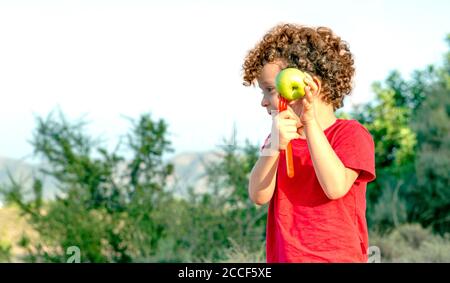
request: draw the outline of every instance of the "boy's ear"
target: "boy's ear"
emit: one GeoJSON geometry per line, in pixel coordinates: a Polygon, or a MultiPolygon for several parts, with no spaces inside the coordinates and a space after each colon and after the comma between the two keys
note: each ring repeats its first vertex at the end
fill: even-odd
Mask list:
{"type": "Polygon", "coordinates": [[[321,80],[316,76],[312,76],[313,80],[316,84],[318,87],[318,92],[320,95],[321,87],[321,80]]]}

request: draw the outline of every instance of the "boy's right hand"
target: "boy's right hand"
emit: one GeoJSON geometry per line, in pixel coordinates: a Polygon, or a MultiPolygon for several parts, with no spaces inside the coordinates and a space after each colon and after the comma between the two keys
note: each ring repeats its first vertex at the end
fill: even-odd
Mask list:
{"type": "Polygon", "coordinates": [[[289,105],[286,110],[277,114],[274,118],[273,121],[275,128],[279,134],[279,150],[285,150],[289,142],[293,139],[301,138],[299,134],[298,135],[298,130],[302,125],[298,116],[297,116],[289,105]]]}

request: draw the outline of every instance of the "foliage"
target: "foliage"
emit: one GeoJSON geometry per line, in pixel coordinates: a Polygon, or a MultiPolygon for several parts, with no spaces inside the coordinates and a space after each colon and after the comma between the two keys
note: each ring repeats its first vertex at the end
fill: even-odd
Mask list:
{"type": "Polygon", "coordinates": [[[0,262],[9,262],[11,259],[11,252],[12,246],[10,242],[2,239],[0,239],[0,262]]]}
{"type": "Polygon", "coordinates": [[[246,142],[245,146],[239,146],[233,138],[224,142],[220,151],[216,153],[219,157],[218,161],[204,161],[205,173],[208,179],[208,191],[204,193],[195,193],[193,188],[189,188],[187,198],[174,201],[171,210],[172,220],[168,225],[167,237],[165,242],[169,243],[160,254],[159,261],[191,261],[198,262],[225,261],[230,257],[230,253],[259,253],[260,248],[265,242],[265,223],[267,211],[265,207],[258,207],[249,200],[247,191],[248,181],[248,176],[258,156],[258,147],[246,142]],[[164,254],[167,258],[162,258],[164,254]]]}
{"type": "Polygon", "coordinates": [[[396,71],[391,72],[384,83],[376,82],[373,86],[375,97],[374,102],[359,106],[354,109],[352,116],[362,122],[372,134],[375,142],[375,154],[377,179],[368,185],[368,201],[367,210],[369,226],[380,231],[387,231],[404,222],[419,222],[425,226],[432,226],[435,231],[442,233],[450,231],[449,218],[450,207],[449,196],[449,177],[450,167],[449,149],[450,78],[450,51],[445,56],[443,66],[429,66],[422,70],[414,71],[410,80],[406,80],[396,71]]]}
{"type": "Polygon", "coordinates": [[[408,200],[415,205],[411,209],[410,221],[418,221],[427,226],[432,226],[435,230],[442,234],[450,231],[450,131],[450,84],[448,83],[449,73],[447,73],[447,82],[442,81],[430,87],[427,92],[427,97],[419,108],[416,115],[413,120],[413,127],[416,132],[418,137],[417,156],[415,163],[415,170],[417,177],[417,183],[411,188],[411,198],[408,200]]]}
{"type": "Polygon", "coordinates": [[[165,139],[166,127],[164,122],[154,122],[145,114],[133,127],[131,133],[127,135],[127,147],[132,154],[129,160],[119,153],[119,146],[111,154],[91,138],[85,135],[83,122],[69,123],[60,112],[58,119],[51,115],[45,119],[37,118],[38,125],[32,143],[36,153],[47,165],[42,171],[43,176],[52,176],[57,182],[60,192],[55,201],[42,201],[42,180],[36,176],[32,187],[28,189],[11,177],[11,183],[3,191],[6,202],[17,204],[39,235],[39,240],[34,242],[24,237],[21,245],[29,252],[25,261],[38,262],[66,262],[68,248],[74,246],[81,250],[81,262],[163,262],[216,261],[227,258],[226,247],[237,251],[236,242],[244,249],[252,252],[258,250],[264,242],[266,208],[254,205],[247,196],[248,175],[258,156],[258,147],[247,143],[242,147],[235,142],[226,141],[219,153],[219,162],[206,162],[209,191],[203,194],[195,193],[191,187],[186,198],[177,199],[166,189],[166,179],[173,171],[172,165],[162,162],[163,153],[169,151],[169,142],[165,139]]]}
{"type": "Polygon", "coordinates": [[[28,218],[33,227],[39,234],[40,241],[30,248],[29,261],[66,262],[66,249],[72,246],[78,247],[82,251],[81,260],[85,262],[128,262],[136,258],[155,254],[157,244],[164,232],[164,227],[153,220],[153,214],[168,200],[168,194],[163,190],[166,178],[172,171],[172,165],[162,165],[162,154],[170,150],[169,143],[165,137],[167,126],[163,121],[155,122],[151,120],[150,115],[142,115],[138,122],[133,124],[132,133],[127,136],[128,140],[127,145],[132,157],[129,162],[117,153],[119,146],[112,154],[84,133],[85,122],[68,123],[61,112],[57,119],[52,113],[45,119],[37,117],[37,127],[32,142],[35,153],[47,165],[42,171],[43,176],[52,176],[57,182],[60,192],[55,201],[44,203],[42,199],[42,181],[36,176],[31,190],[27,190],[11,177],[11,184],[2,190],[7,202],[17,204],[28,218]],[[32,194],[33,199],[23,197],[32,194]],[[97,157],[92,153],[96,150],[97,157]]]}

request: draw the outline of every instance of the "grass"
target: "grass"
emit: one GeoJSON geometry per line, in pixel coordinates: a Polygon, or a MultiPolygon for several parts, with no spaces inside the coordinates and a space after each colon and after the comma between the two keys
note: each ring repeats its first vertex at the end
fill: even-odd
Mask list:
{"type": "MultiPolygon", "coordinates": [[[[382,235],[372,231],[369,236],[370,246],[375,246],[379,248],[381,253],[381,262],[414,262],[435,263],[450,262],[450,234],[443,237],[434,234],[428,229],[424,229],[418,224],[406,224],[393,229],[390,233],[382,235]]],[[[19,208],[12,206],[0,207],[0,262],[21,262],[27,251],[19,245],[23,235],[26,235],[32,241],[37,239],[37,235],[19,212],[19,208]]],[[[263,241],[258,251],[249,251],[245,246],[230,239],[231,243],[231,247],[223,249],[221,259],[217,262],[226,263],[265,263],[265,246],[263,241]]],[[[202,259],[203,262],[213,262],[218,260],[206,259],[202,259]]]]}
{"type": "Polygon", "coordinates": [[[372,232],[369,238],[371,246],[376,246],[380,248],[381,254],[381,262],[412,263],[450,263],[450,235],[448,234],[443,237],[433,234],[429,229],[425,229],[419,224],[404,224],[406,225],[399,226],[387,235],[382,235],[372,232]]]}
{"type": "MultiPolygon", "coordinates": [[[[369,236],[370,246],[375,246],[379,248],[381,255],[381,262],[406,263],[450,263],[450,234],[443,237],[434,234],[428,229],[422,228],[420,224],[413,223],[400,226],[393,230],[389,234],[381,235],[372,231],[369,236]]],[[[240,246],[234,242],[231,248],[224,250],[225,260],[220,262],[235,262],[233,263],[249,262],[254,263],[265,262],[264,245],[259,252],[250,252],[244,247],[240,246]]]]}
{"type": "Polygon", "coordinates": [[[20,242],[24,235],[30,238],[36,238],[37,236],[31,227],[27,222],[24,217],[20,215],[19,209],[15,206],[9,206],[5,207],[0,207],[0,262],[21,262],[21,258],[26,254],[26,250],[22,247],[21,248],[20,242]]]}
{"type": "Polygon", "coordinates": [[[221,263],[266,263],[265,252],[265,242],[263,242],[259,251],[251,252],[244,246],[240,245],[236,242],[234,240],[230,239],[231,244],[230,248],[224,250],[223,254],[224,260],[218,261],[221,263]]]}

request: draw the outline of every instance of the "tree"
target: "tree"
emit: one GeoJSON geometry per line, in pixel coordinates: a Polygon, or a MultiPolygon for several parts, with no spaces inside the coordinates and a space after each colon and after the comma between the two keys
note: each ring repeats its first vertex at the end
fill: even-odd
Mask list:
{"type": "Polygon", "coordinates": [[[56,119],[52,113],[45,119],[37,117],[37,126],[32,142],[35,155],[39,157],[46,166],[42,171],[42,176],[50,176],[55,179],[60,192],[54,201],[42,202],[42,183],[40,178],[36,177],[32,189],[28,190],[12,178],[10,186],[2,189],[7,201],[18,205],[33,227],[39,234],[39,242],[28,248],[30,261],[41,261],[62,262],[66,260],[66,248],[73,246],[79,247],[81,254],[81,260],[85,262],[128,262],[150,257],[156,253],[158,243],[164,232],[165,228],[159,218],[158,209],[168,201],[169,195],[164,189],[166,177],[172,172],[172,165],[162,163],[162,155],[170,150],[170,143],[166,138],[167,125],[161,120],[154,123],[149,114],[142,115],[137,123],[133,122],[132,132],[128,135],[127,145],[132,157],[129,161],[119,154],[120,145],[111,153],[101,146],[99,141],[91,138],[84,133],[85,122],[68,123],[61,111],[56,119]],[[34,197],[25,197],[30,194],[34,197]]]}
{"type": "Polygon", "coordinates": [[[214,188],[213,198],[222,195],[221,202],[215,204],[226,209],[228,219],[232,221],[234,227],[229,232],[231,238],[238,242],[244,242],[248,244],[251,250],[259,248],[261,243],[265,241],[265,225],[267,210],[265,207],[256,206],[250,199],[248,193],[249,176],[252,169],[258,158],[259,152],[259,147],[247,141],[244,146],[238,145],[236,141],[236,130],[234,130],[232,138],[228,140],[224,140],[224,144],[221,146],[222,154],[219,162],[207,165],[207,173],[210,185],[214,188]]]}
{"type": "Polygon", "coordinates": [[[226,256],[224,252],[228,249],[234,247],[234,243],[238,243],[239,247],[251,253],[259,253],[265,242],[265,227],[267,211],[266,207],[260,207],[252,203],[248,196],[248,189],[249,175],[258,157],[259,147],[251,144],[247,141],[244,145],[239,145],[235,140],[236,132],[234,131],[231,139],[224,140],[219,151],[215,152],[218,158],[214,161],[204,161],[205,174],[208,181],[208,190],[203,193],[195,193],[192,187],[188,199],[179,202],[175,218],[180,221],[171,225],[171,231],[168,235],[177,234],[177,239],[171,240],[179,246],[178,252],[182,254],[188,254],[192,261],[219,261],[224,260],[226,256]]]}
{"type": "MultiPolygon", "coordinates": [[[[352,116],[361,122],[370,131],[375,143],[375,153],[376,171],[377,179],[368,185],[367,194],[368,198],[367,205],[367,217],[369,226],[376,229],[384,230],[394,225],[394,219],[391,210],[384,212],[379,211],[376,213],[375,209],[380,210],[380,204],[377,208],[377,203],[380,199],[384,200],[394,195],[394,192],[405,186],[405,182],[399,183],[400,179],[409,180],[409,178],[404,177],[414,175],[414,169],[412,165],[415,157],[414,152],[414,148],[416,144],[416,138],[414,133],[409,126],[409,120],[411,109],[405,106],[398,106],[396,100],[396,92],[389,86],[382,85],[381,83],[375,83],[373,87],[375,94],[375,102],[360,106],[354,109],[352,116]]],[[[386,203],[381,205],[386,208],[386,203]]]]}
{"type": "MultiPolygon", "coordinates": [[[[448,176],[449,168],[448,141],[449,86],[450,52],[446,54],[442,68],[431,65],[422,70],[414,71],[411,80],[406,80],[396,71],[391,72],[384,83],[374,83],[375,101],[355,108],[352,115],[366,126],[374,138],[376,163],[377,179],[368,185],[368,207],[367,211],[369,225],[373,228],[384,230],[397,225],[402,221],[417,221],[425,226],[432,225],[437,232],[449,231],[448,226],[448,176]]],[[[450,45],[450,35],[446,38],[450,45]]]]}
{"type": "MultiPolygon", "coordinates": [[[[411,209],[411,213],[410,217],[412,221],[419,221],[425,226],[432,226],[434,230],[442,234],[450,231],[450,136],[450,52],[447,52],[445,59],[444,66],[439,70],[437,82],[429,86],[424,90],[425,98],[422,104],[418,109],[412,123],[414,129],[417,134],[417,158],[415,164],[415,169],[417,176],[417,184],[412,191],[410,201],[415,204],[411,209]]],[[[447,39],[450,47],[450,34],[447,39]]]]}

